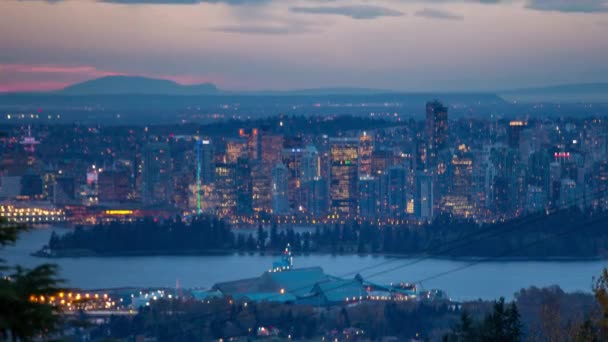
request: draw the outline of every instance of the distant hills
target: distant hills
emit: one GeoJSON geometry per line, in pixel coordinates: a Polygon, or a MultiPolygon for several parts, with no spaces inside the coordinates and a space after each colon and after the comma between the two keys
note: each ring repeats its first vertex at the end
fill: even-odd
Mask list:
{"type": "Polygon", "coordinates": [[[393,97],[408,96],[431,96],[441,98],[447,101],[447,97],[467,98],[482,96],[487,104],[488,96],[499,96],[502,100],[524,102],[549,102],[562,103],[595,102],[608,103],[608,82],[603,83],[570,84],[542,87],[498,91],[490,90],[483,92],[462,91],[442,92],[415,92],[368,88],[344,87],[302,89],[281,91],[271,90],[249,91],[233,91],[220,89],[211,83],[206,83],[191,85],[183,85],[170,80],[144,77],[140,76],[108,76],[86,81],[69,86],[61,90],[43,94],[68,96],[75,95],[97,96],[118,95],[212,96],[226,96],[237,97],[241,96],[274,97],[292,96],[311,97],[338,96],[370,96],[385,95],[393,97]]]}
{"type": "Polygon", "coordinates": [[[108,76],[91,80],[69,86],[59,92],[67,95],[107,95],[130,94],[154,94],[177,95],[208,95],[217,94],[219,91],[216,86],[210,83],[206,83],[193,85],[182,85],[170,80],[158,79],[136,76],[108,76]]]}
{"type": "Polygon", "coordinates": [[[274,91],[270,90],[254,91],[228,91],[218,89],[214,84],[208,83],[192,85],[182,85],[170,80],[152,78],[137,76],[108,76],[86,81],[69,86],[60,91],[59,94],[72,95],[116,95],[121,94],[144,95],[244,95],[270,96],[293,95],[304,95],[308,96],[319,95],[368,95],[394,93],[394,91],[388,90],[365,88],[353,88],[349,87],[339,88],[328,88],[306,89],[286,91],[274,91]]]}
{"type": "Polygon", "coordinates": [[[586,83],[584,84],[569,84],[553,86],[502,91],[497,93],[502,97],[508,100],[528,102],[533,101],[560,102],[604,102],[608,103],[608,83],[586,83]]]}

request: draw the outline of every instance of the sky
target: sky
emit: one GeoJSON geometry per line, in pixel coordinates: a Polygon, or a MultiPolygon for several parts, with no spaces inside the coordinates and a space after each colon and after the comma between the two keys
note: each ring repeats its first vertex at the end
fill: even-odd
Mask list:
{"type": "Polygon", "coordinates": [[[136,75],[168,79],[184,84],[211,82],[226,90],[282,90],[327,87],[359,87],[411,91],[466,91],[514,89],[558,84],[608,82],[608,0],[253,0],[0,0],[0,92],[55,90],[80,81],[111,75],[136,75]]]}

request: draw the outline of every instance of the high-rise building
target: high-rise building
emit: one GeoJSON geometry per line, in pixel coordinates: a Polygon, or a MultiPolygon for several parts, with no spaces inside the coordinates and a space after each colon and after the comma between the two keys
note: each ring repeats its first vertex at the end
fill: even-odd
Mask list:
{"type": "Polygon", "coordinates": [[[379,183],[376,178],[368,175],[364,175],[359,178],[359,216],[366,218],[372,218],[376,217],[377,213],[377,201],[379,197],[379,183]]]}
{"type": "Polygon", "coordinates": [[[389,150],[374,150],[372,153],[372,174],[375,176],[380,174],[385,173],[392,164],[393,158],[393,151],[389,150]]]}
{"type": "Polygon", "coordinates": [[[130,176],[128,170],[104,170],[98,174],[98,194],[100,202],[120,202],[129,200],[131,190],[130,185],[130,176]]]}
{"type": "Polygon", "coordinates": [[[526,122],[521,121],[517,120],[509,121],[508,134],[508,147],[515,149],[519,149],[520,145],[521,134],[522,130],[527,126],[526,122]]]}
{"type": "Polygon", "coordinates": [[[578,190],[576,182],[574,180],[567,178],[561,179],[560,189],[560,193],[559,202],[561,208],[567,208],[575,206],[583,202],[583,198],[578,198],[578,190]]]}
{"type": "Polygon", "coordinates": [[[389,168],[387,173],[388,179],[388,211],[391,217],[400,217],[406,215],[407,203],[407,174],[404,167],[395,165],[389,168]]]}
{"type": "Polygon", "coordinates": [[[328,211],[328,188],[327,181],[320,177],[315,177],[313,180],[307,183],[308,195],[308,203],[307,207],[309,211],[313,216],[317,217],[321,217],[327,215],[328,211]]]}
{"type": "Polygon", "coordinates": [[[288,174],[289,172],[286,166],[281,163],[277,163],[272,169],[272,210],[274,214],[285,214],[289,212],[288,187],[288,174]]]}
{"type": "Polygon", "coordinates": [[[260,160],[252,165],[252,197],[253,210],[257,212],[272,212],[272,178],[271,174],[273,166],[281,161],[281,153],[283,149],[283,144],[284,140],[282,135],[277,135],[261,134],[260,141],[260,160]]]}
{"type": "Polygon", "coordinates": [[[236,167],[236,164],[224,163],[217,163],[215,170],[215,188],[218,198],[218,210],[217,214],[222,217],[231,216],[236,213],[237,205],[236,167]]]}
{"type": "Polygon", "coordinates": [[[172,195],[172,161],[168,144],[164,143],[150,143],[144,147],[142,163],[142,199],[144,203],[149,205],[154,204],[164,204],[168,203],[172,195]]]}
{"type": "Polygon", "coordinates": [[[237,214],[252,214],[253,204],[252,177],[250,163],[248,158],[241,157],[237,159],[236,168],[236,178],[237,200],[237,206],[236,210],[237,214]]]}
{"type": "Polygon", "coordinates": [[[418,220],[432,221],[434,216],[433,203],[433,183],[432,178],[429,174],[422,171],[418,171],[415,178],[416,190],[415,188],[414,207],[414,214],[418,220]]]}
{"type": "Polygon", "coordinates": [[[449,211],[454,215],[460,217],[468,217],[474,214],[471,198],[472,191],[473,169],[472,160],[467,156],[459,155],[455,155],[452,160],[451,167],[451,180],[448,193],[444,198],[443,203],[445,209],[449,211]]]}
{"type": "Polygon", "coordinates": [[[444,149],[448,146],[448,108],[437,100],[427,102],[426,107],[426,112],[425,131],[427,146],[427,169],[432,169],[435,165],[438,152],[444,149]]]}
{"type": "Polygon", "coordinates": [[[358,153],[359,157],[359,176],[368,175],[372,175],[372,156],[374,148],[374,143],[373,136],[364,131],[359,138],[359,149],[358,153]]]}
{"type": "Polygon", "coordinates": [[[541,187],[532,185],[528,185],[526,197],[526,205],[525,207],[527,212],[531,213],[540,211],[545,210],[547,203],[547,193],[541,187]]]}
{"type": "Polygon", "coordinates": [[[260,145],[259,132],[257,128],[246,129],[242,128],[239,131],[239,137],[247,139],[248,151],[248,156],[249,160],[258,160],[260,153],[260,145]]]}
{"type": "Polygon", "coordinates": [[[342,214],[348,216],[356,216],[357,212],[358,170],[358,148],[359,140],[355,138],[332,138],[330,141],[330,206],[332,213],[342,214]]]}
{"type": "Polygon", "coordinates": [[[74,177],[64,176],[55,177],[55,181],[53,187],[53,194],[52,201],[54,205],[59,205],[74,204],[76,197],[76,185],[74,177]]]}
{"type": "Polygon", "coordinates": [[[235,163],[240,158],[247,158],[249,154],[249,148],[247,140],[239,138],[240,139],[231,139],[227,140],[226,145],[226,161],[224,162],[231,163],[235,163]]]}
{"type": "Polygon", "coordinates": [[[211,184],[214,180],[215,170],[215,166],[214,147],[211,141],[206,139],[202,139],[200,147],[200,160],[197,162],[200,162],[200,167],[201,171],[200,176],[201,184],[211,184]]]}

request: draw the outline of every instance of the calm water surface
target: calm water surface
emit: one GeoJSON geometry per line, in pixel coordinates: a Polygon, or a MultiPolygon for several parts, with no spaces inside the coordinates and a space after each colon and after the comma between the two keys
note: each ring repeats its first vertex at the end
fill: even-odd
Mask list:
{"type": "MultiPolygon", "coordinates": [[[[0,250],[0,257],[9,263],[30,267],[46,262],[57,263],[60,267],[60,276],[68,281],[68,286],[83,288],[105,288],[129,286],[154,287],[174,287],[178,282],[180,287],[191,288],[198,287],[207,288],[218,282],[257,276],[269,268],[275,257],[254,255],[200,256],[109,257],[65,258],[48,260],[28,255],[47,243],[53,229],[60,233],[67,231],[61,228],[44,228],[22,234],[16,245],[0,250]]],[[[603,261],[565,262],[540,262],[518,261],[514,262],[493,262],[483,263],[424,282],[423,287],[428,289],[437,288],[445,290],[453,299],[464,300],[481,298],[492,299],[502,296],[510,299],[519,289],[531,286],[547,286],[557,284],[567,291],[589,291],[592,280],[608,263],[603,261]]],[[[401,282],[413,282],[465,266],[467,262],[443,260],[426,260],[391,271],[386,271],[409,263],[415,259],[400,259],[372,256],[347,256],[311,255],[295,257],[295,267],[321,266],[329,274],[352,277],[355,272],[365,269],[360,273],[364,276],[382,272],[368,280],[380,283],[401,282]]]]}

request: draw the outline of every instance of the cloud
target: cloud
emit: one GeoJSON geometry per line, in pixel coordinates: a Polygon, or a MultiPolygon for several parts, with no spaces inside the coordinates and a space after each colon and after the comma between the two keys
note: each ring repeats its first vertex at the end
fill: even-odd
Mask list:
{"type": "Polygon", "coordinates": [[[372,19],[380,17],[397,17],[405,15],[402,12],[385,7],[364,5],[353,5],[351,6],[330,6],[308,7],[291,7],[289,11],[296,13],[331,15],[337,15],[346,16],[355,19],[372,19]]]}
{"type": "Polygon", "coordinates": [[[289,26],[285,25],[279,26],[253,25],[230,25],[226,26],[213,27],[207,30],[211,31],[227,33],[244,34],[274,35],[297,34],[302,33],[309,32],[309,30],[302,26],[289,26]]]}
{"type": "Polygon", "coordinates": [[[448,11],[438,9],[426,8],[415,12],[414,16],[429,18],[433,19],[454,20],[462,20],[465,18],[461,15],[456,14],[448,11]]]}
{"type": "Polygon", "coordinates": [[[204,3],[221,3],[230,5],[234,5],[261,4],[270,2],[270,0],[96,0],[100,2],[120,4],[161,4],[188,5],[204,3]]]}
{"type": "Polygon", "coordinates": [[[536,10],[547,11],[572,12],[585,13],[604,12],[608,12],[608,0],[528,0],[526,6],[528,8],[536,10]]]}
{"type": "MultiPolygon", "coordinates": [[[[230,5],[252,5],[270,3],[273,0],[90,0],[96,2],[103,3],[133,5],[157,4],[158,5],[194,5],[204,3],[212,3],[210,4],[220,3],[230,5]]],[[[52,3],[69,2],[69,0],[16,0],[22,2],[33,2],[35,1],[52,3]]]]}

